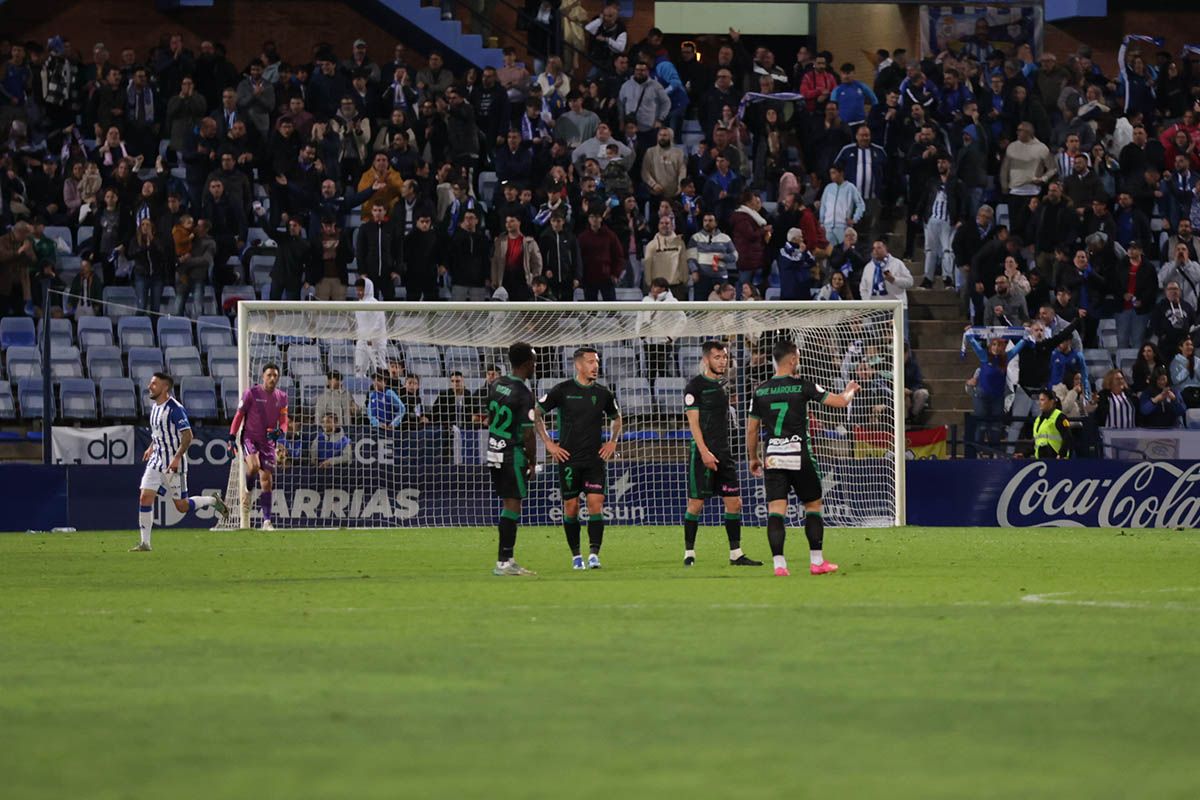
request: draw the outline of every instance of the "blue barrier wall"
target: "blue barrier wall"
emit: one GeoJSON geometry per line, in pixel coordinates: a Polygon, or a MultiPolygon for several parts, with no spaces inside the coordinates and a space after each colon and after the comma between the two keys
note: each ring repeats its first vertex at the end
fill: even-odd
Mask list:
{"type": "MultiPolygon", "coordinates": [[[[1133,462],[1108,460],[1062,461],[910,461],[907,466],[908,524],[919,526],[1042,526],[1200,528],[1200,461],[1133,462]]],[[[442,466],[403,486],[364,489],[360,480],[346,471],[292,467],[287,485],[301,488],[275,492],[274,512],[289,527],[344,527],[350,519],[397,527],[417,527],[445,523],[445,509],[453,507],[462,525],[492,526],[499,504],[492,495],[489,471],[480,466],[442,466]]],[[[81,529],[133,529],[136,525],[136,498],[141,466],[53,466],[0,464],[0,530],[48,529],[66,524],[81,529]]],[[[682,465],[617,465],[610,466],[608,516],[614,523],[676,525],[680,521],[686,486],[682,465]]],[[[552,468],[534,480],[523,518],[527,524],[555,524],[561,521],[561,500],[552,468]]],[[[188,469],[191,494],[226,490],[229,465],[200,462],[188,469]]],[[[156,526],[210,527],[215,523],[212,510],[180,516],[169,503],[156,504],[156,526]]],[[[747,525],[765,525],[766,512],[760,480],[743,483],[747,525]]],[[[705,524],[718,524],[718,502],[710,502],[705,524]]],[[[853,486],[850,466],[842,466],[842,486],[853,486]]],[[[834,485],[830,498],[847,502],[834,485]]]]}

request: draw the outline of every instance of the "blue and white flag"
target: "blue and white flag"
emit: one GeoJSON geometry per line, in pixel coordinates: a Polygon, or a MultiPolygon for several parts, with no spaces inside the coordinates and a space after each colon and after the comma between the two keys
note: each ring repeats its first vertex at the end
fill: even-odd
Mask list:
{"type": "Polygon", "coordinates": [[[764,100],[772,100],[786,102],[799,102],[805,99],[800,93],[788,92],[771,93],[747,92],[743,96],[739,104],[737,116],[742,118],[747,107],[751,102],[758,102],[764,100]]]}

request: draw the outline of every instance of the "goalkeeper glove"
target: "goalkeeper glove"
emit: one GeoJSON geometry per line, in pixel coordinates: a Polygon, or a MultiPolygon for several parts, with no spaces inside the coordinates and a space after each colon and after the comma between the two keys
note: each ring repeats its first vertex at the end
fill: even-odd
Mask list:
{"type": "Polygon", "coordinates": [[[277,428],[268,430],[267,435],[268,440],[273,443],[276,443],[283,438],[283,434],[281,430],[277,428]]]}

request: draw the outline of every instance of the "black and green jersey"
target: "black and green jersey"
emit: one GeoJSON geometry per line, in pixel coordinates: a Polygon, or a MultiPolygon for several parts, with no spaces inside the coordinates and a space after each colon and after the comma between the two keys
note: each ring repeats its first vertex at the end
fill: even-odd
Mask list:
{"type": "Polygon", "coordinates": [[[514,450],[524,448],[523,434],[534,421],[534,398],[528,386],[519,378],[510,375],[497,378],[489,388],[487,409],[489,442],[488,457],[489,463],[514,459],[514,450]]]}
{"type": "Polygon", "coordinates": [[[760,420],[767,439],[765,466],[769,469],[801,469],[805,458],[812,459],[809,444],[807,405],[811,401],[822,402],[829,395],[820,385],[802,378],[774,376],[754,389],[749,415],[760,420]]]}
{"type": "Polygon", "coordinates": [[[701,374],[692,378],[685,388],[684,402],[686,411],[699,411],[699,424],[707,448],[722,461],[731,456],[729,441],[729,399],[724,382],[701,374]]]}
{"type": "Polygon", "coordinates": [[[621,417],[615,394],[605,386],[595,382],[586,386],[573,379],[564,381],[554,386],[537,404],[545,415],[557,411],[558,444],[570,453],[569,463],[588,463],[598,459],[606,421],[621,417]]]}

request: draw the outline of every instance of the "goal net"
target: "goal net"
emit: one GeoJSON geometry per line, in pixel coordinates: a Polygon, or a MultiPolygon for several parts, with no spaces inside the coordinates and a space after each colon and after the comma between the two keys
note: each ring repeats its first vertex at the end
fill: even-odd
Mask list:
{"type": "MultiPolygon", "coordinates": [[[[726,342],[730,351],[731,441],[740,471],[745,522],[765,525],[767,512],[761,479],[749,475],[743,435],[752,389],[772,375],[771,348],[783,338],[798,343],[802,375],[837,393],[853,378],[863,387],[847,410],[810,404],[811,444],[822,474],[826,521],[836,526],[885,526],[903,524],[902,310],[898,302],[458,303],[242,302],[238,305],[239,395],[259,380],[265,363],[277,364],[289,399],[289,430],[276,447],[272,515],[276,528],[459,527],[493,525],[499,508],[487,465],[486,399],[489,381],[508,372],[507,347],[517,341],[529,342],[537,351],[537,372],[530,389],[540,398],[556,383],[573,378],[572,352],[585,344],[600,351],[601,382],[616,392],[624,427],[616,455],[609,464],[605,518],[616,524],[679,525],[686,503],[689,432],[684,413],[684,386],[700,370],[701,346],[708,339],[726,342]],[[375,406],[384,413],[367,416],[369,392],[394,390],[405,412],[390,401],[375,406]]],[[[522,516],[522,524],[560,524],[562,502],[556,470],[539,443],[538,472],[531,481],[522,516]]],[[[241,457],[232,461],[227,493],[231,527],[259,525],[258,487],[247,490],[241,457]],[[247,491],[250,513],[243,526],[241,502],[247,491]]],[[[722,508],[715,501],[706,505],[704,524],[718,524],[722,508]]]]}

